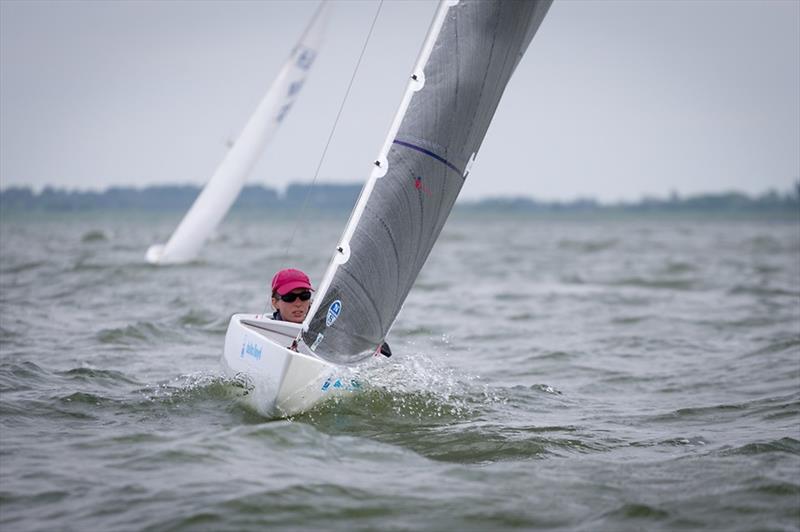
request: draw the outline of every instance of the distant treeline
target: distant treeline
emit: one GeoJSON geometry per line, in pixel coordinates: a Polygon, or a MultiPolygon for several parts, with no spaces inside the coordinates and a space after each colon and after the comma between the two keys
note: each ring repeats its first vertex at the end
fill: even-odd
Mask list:
{"type": "MultiPolygon", "coordinates": [[[[27,187],[11,187],[0,191],[0,208],[14,210],[72,211],[83,210],[123,209],[160,211],[165,210],[188,210],[202,189],[192,185],[160,185],[142,188],[122,187],[112,187],[103,192],[87,191],[74,191],[45,187],[39,194],[27,187]]],[[[297,206],[307,200],[310,207],[344,209],[352,208],[362,185],[318,184],[314,186],[299,184],[291,184],[283,195],[274,189],[257,185],[244,186],[232,209],[260,209],[273,208],[289,205],[297,206]]]]}
{"type": "MultiPolygon", "coordinates": [[[[782,194],[774,191],[755,197],[736,192],[697,195],[682,197],[674,193],[668,198],[645,198],[639,201],[607,204],[588,199],[558,202],[537,200],[523,197],[499,198],[459,202],[457,210],[519,212],[591,212],[622,211],[629,212],[716,211],[735,212],[744,211],[800,213],[800,182],[793,190],[782,194]]],[[[66,211],[131,209],[136,210],[187,210],[201,191],[199,187],[189,185],[181,186],[164,185],[141,188],[114,187],[102,192],[72,191],[47,187],[37,194],[28,187],[11,187],[0,191],[0,209],[10,211],[66,211]]],[[[353,207],[361,189],[360,184],[291,184],[283,194],[272,188],[255,185],[245,187],[234,205],[233,210],[256,209],[278,209],[288,206],[296,207],[305,203],[309,209],[349,210],[353,207]]]]}

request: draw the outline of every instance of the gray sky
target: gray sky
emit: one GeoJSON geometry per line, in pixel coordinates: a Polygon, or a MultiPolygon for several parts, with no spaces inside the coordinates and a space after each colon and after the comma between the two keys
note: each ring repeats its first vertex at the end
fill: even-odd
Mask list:
{"type": "MultiPolygon", "coordinates": [[[[800,176],[800,2],[796,0],[638,1],[556,0],[509,85],[461,196],[527,195],[542,199],[593,197],[607,201],[678,192],[682,194],[728,190],[761,193],[770,188],[787,191],[800,176]]],[[[291,50],[316,7],[316,1],[32,1],[0,0],[0,184],[95,189],[163,183],[206,183],[224,155],[227,141],[236,137],[291,50]]],[[[363,182],[388,129],[436,6],[435,1],[385,1],[318,181],[363,182]]],[[[298,102],[248,181],[283,188],[287,182],[312,179],[378,4],[373,1],[335,1],[326,42],[298,102]]]]}

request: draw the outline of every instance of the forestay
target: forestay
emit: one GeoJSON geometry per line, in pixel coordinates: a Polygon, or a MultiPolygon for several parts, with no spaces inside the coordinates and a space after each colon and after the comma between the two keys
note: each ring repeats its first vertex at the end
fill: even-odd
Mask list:
{"type": "Polygon", "coordinates": [[[372,173],[363,190],[305,322],[301,345],[327,360],[339,363],[353,363],[373,354],[383,342],[443,226],[463,184],[505,88],[518,63],[549,8],[551,0],[515,1],[466,0],[441,2],[411,78],[408,89],[372,173]]]}
{"type": "Polygon", "coordinates": [[[328,2],[323,2],[313,17],[308,27],[240,135],[230,150],[166,244],[150,246],[145,259],[152,263],[179,263],[193,260],[204,243],[225,216],[239,194],[248,175],[266,146],[288,113],[298,96],[319,49],[327,20],[328,2]]]}

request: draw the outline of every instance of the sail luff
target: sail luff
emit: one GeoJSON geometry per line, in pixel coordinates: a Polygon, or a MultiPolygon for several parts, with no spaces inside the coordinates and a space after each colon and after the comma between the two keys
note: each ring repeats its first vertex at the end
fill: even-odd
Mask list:
{"type": "Polygon", "coordinates": [[[447,11],[450,7],[457,4],[459,0],[440,0],[440,2],[417,59],[402,99],[382,146],[374,163],[370,175],[361,192],[348,221],[324,276],[320,283],[313,303],[303,324],[303,330],[307,330],[310,319],[317,311],[330,285],[332,279],[338,267],[349,259],[349,243],[377,180],[386,174],[388,164],[387,155],[399,129],[414,92],[420,90],[424,84],[424,67],[427,62],[445,19],[447,11]]]}
{"type": "Polygon", "coordinates": [[[239,195],[247,177],[297,98],[320,46],[327,21],[328,2],[323,1],[305,29],[302,36],[235,142],[165,245],[152,246],[147,255],[148,261],[154,263],[179,263],[193,260],[203,244],[222,220],[239,195]]]}

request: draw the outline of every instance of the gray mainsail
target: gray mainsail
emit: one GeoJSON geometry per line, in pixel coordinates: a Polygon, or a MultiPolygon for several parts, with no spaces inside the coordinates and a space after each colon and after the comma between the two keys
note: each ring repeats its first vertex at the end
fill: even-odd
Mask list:
{"type": "Polygon", "coordinates": [[[335,253],[304,326],[301,346],[334,363],[354,363],[375,353],[384,340],[430,252],[454,204],[488,128],[507,83],[548,10],[552,0],[444,0],[440,5],[392,128],[335,253]]]}

